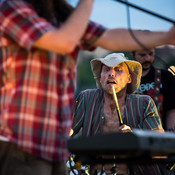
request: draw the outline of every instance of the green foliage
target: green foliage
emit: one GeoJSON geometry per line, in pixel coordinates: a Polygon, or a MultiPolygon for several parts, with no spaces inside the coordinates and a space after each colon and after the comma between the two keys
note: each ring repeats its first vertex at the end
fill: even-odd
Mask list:
{"type": "Polygon", "coordinates": [[[77,76],[77,84],[80,86],[91,86],[89,87],[95,86],[95,81],[91,70],[90,63],[88,62],[84,62],[86,63],[81,62],[81,64],[80,62],[77,68],[78,69],[77,76]]]}

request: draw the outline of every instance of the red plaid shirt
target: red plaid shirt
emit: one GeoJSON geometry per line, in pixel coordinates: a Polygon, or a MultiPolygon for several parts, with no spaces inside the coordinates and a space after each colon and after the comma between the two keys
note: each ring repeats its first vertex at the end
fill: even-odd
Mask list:
{"type": "Polygon", "coordinates": [[[37,15],[32,6],[21,0],[7,0],[0,4],[0,125],[0,133],[1,135],[9,138],[9,140],[16,144],[24,150],[30,153],[41,157],[48,160],[57,161],[66,160],[68,153],[66,147],[66,143],[72,122],[72,106],[74,94],[76,75],[76,71],[77,55],[80,48],[89,49],[92,45],[101,35],[105,29],[101,26],[94,23],[90,22],[88,27],[82,40],[82,45],[76,48],[71,54],[61,55],[38,49],[32,48],[32,44],[42,35],[48,31],[53,29],[55,26],[37,15]]]}

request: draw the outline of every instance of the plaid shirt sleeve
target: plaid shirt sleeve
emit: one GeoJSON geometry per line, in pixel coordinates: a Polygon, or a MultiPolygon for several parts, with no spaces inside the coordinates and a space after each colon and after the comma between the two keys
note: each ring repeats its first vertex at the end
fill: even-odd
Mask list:
{"type": "Polygon", "coordinates": [[[43,18],[39,17],[33,9],[32,6],[20,0],[16,1],[15,0],[11,1],[6,0],[8,1],[4,1],[0,8],[0,23],[2,32],[7,36],[8,36],[11,41],[16,43],[22,47],[27,49],[30,50],[34,42],[45,33],[48,31],[53,29],[54,27],[43,18]]]}
{"type": "Polygon", "coordinates": [[[98,38],[105,32],[106,28],[103,26],[97,23],[91,21],[90,20],[87,28],[82,39],[81,44],[81,48],[83,49],[92,50],[96,48],[93,45],[98,38]]]}

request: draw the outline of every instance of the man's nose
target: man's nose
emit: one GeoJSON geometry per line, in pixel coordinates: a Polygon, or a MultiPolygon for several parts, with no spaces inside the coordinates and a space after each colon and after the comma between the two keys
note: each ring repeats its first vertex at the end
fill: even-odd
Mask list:
{"type": "Polygon", "coordinates": [[[151,57],[148,53],[146,56],[145,54],[145,59],[146,61],[150,61],[152,59],[152,55],[151,57]]]}
{"type": "Polygon", "coordinates": [[[110,69],[109,74],[109,76],[113,77],[115,74],[115,73],[114,69],[110,69]]]}

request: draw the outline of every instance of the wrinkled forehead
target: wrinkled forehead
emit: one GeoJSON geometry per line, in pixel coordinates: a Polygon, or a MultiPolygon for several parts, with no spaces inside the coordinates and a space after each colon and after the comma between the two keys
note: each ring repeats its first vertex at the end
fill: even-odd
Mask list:
{"type": "Polygon", "coordinates": [[[121,68],[127,72],[129,72],[129,69],[126,63],[124,62],[121,63],[116,65],[112,67],[110,67],[104,64],[102,64],[102,69],[105,68],[121,68]]]}

